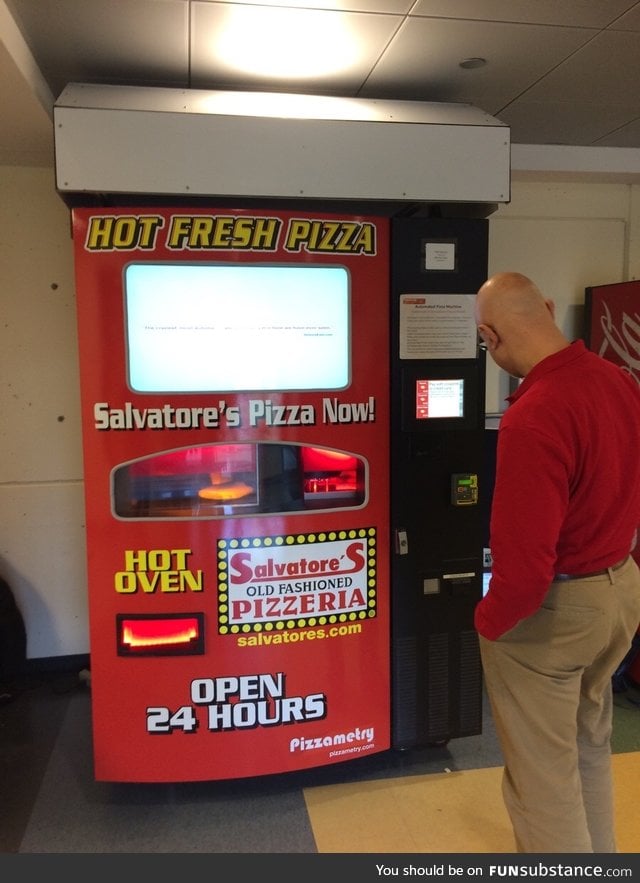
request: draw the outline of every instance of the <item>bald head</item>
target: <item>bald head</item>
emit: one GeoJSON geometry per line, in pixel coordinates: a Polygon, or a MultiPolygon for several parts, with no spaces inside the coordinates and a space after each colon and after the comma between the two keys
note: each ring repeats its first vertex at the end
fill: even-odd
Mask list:
{"type": "Polygon", "coordinates": [[[501,272],[488,279],[478,291],[475,304],[476,324],[489,352],[496,363],[514,376],[523,377],[543,358],[566,347],[570,344],[555,323],[553,302],[545,298],[532,280],[521,274],[513,272],[501,272]]]}

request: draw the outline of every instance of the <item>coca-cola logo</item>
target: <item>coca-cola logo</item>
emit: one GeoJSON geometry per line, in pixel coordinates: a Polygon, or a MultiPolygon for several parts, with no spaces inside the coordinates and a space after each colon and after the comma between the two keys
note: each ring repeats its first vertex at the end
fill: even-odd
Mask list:
{"type": "Polygon", "coordinates": [[[604,300],[601,305],[603,312],[599,320],[603,338],[598,351],[598,355],[620,362],[621,366],[640,384],[640,318],[637,313],[631,315],[623,310],[618,321],[615,320],[608,304],[604,300]],[[612,358],[612,351],[617,358],[612,358]]]}

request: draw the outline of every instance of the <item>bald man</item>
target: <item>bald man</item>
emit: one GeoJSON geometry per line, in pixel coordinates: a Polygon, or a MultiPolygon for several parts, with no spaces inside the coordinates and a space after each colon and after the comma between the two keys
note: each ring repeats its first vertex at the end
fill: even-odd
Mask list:
{"type": "Polygon", "coordinates": [[[491,510],[490,544],[493,561],[489,590],[475,610],[475,624],[479,635],[485,683],[504,759],[503,794],[520,853],[616,853],[611,767],[612,675],[627,652],[640,622],[640,571],[630,554],[640,519],[640,386],[627,372],[588,350],[582,341],[569,342],[555,323],[554,306],[528,277],[508,271],[491,277],[478,291],[475,304],[477,329],[495,363],[522,382],[511,396],[498,433],[496,477],[491,510]]]}

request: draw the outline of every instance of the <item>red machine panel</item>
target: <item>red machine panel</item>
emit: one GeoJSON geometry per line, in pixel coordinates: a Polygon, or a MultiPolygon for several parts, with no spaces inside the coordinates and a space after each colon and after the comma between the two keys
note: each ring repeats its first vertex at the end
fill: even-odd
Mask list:
{"type": "Polygon", "coordinates": [[[185,781],[245,777],[326,765],[385,750],[390,745],[389,610],[389,250],[387,219],[225,209],[79,209],[72,212],[77,284],[85,473],[95,778],[107,781],[185,781]]]}

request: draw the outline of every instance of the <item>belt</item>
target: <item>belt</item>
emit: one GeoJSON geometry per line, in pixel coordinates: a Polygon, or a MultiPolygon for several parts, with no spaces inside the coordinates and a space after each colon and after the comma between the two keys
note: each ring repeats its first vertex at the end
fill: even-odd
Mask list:
{"type": "Polygon", "coordinates": [[[608,568],[588,573],[574,574],[568,574],[564,573],[556,574],[553,580],[554,582],[559,581],[577,580],[606,575],[611,571],[616,571],[625,565],[628,560],[629,556],[626,556],[625,558],[608,568]]]}

